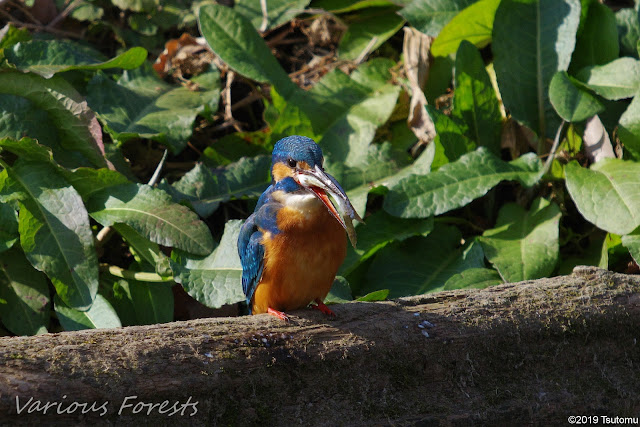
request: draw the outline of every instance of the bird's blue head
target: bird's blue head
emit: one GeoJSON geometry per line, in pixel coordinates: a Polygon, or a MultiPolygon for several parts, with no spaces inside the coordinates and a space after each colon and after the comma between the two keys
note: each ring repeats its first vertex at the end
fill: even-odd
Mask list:
{"type": "Polygon", "coordinates": [[[312,139],[301,136],[289,136],[278,141],[274,147],[272,157],[272,166],[271,170],[273,182],[278,185],[279,190],[288,193],[309,192],[313,194],[326,206],[329,211],[339,222],[342,226],[346,228],[345,222],[330,200],[328,194],[332,197],[342,211],[351,217],[361,220],[353,208],[345,192],[335,178],[325,172],[323,168],[323,157],[322,150],[312,139]]]}
{"type": "Polygon", "coordinates": [[[294,176],[295,169],[314,169],[316,165],[322,168],[323,164],[323,156],[321,148],[310,138],[296,135],[287,137],[280,140],[275,144],[272,155],[272,166],[271,168],[273,180],[277,182],[288,176],[294,176]]]}

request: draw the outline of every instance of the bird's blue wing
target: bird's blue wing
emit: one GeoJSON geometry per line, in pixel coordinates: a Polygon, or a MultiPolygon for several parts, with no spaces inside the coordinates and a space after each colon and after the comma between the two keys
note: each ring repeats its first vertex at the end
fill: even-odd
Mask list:
{"type": "Polygon", "coordinates": [[[251,312],[251,300],[262,274],[264,262],[264,247],[261,242],[262,234],[257,228],[255,221],[256,215],[252,214],[247,220],[241,228],[238,240],[238,250],[243,270],[242,277],[242,283],[243,291],[246,297],[247,304],[249,305],[249,312],[251,312]]]}

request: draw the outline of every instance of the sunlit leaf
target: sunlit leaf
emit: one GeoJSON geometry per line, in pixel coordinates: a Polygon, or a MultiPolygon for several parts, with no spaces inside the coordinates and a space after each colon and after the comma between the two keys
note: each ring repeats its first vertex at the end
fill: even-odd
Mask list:
{"type": "Polygon", "coordinates": [[[217,248],[208,256],[204,258],[197,258],[178,250],[174,250],[172,254],[172,265],[175,275],[175,281],[181,284],[192,297],[206,306],[216,308],[226,304],[230,304],[245,301],[245,296],[243,292],[241,283],[242,269],[237,251],[237,241],[242,221],[232,220],[226,223],[224,234],[217,248]]]}
{"type": "Polygon", "coordinates": [[[559,254],[559,222],[561,215],[559,207],[554,203],[550,203],[544,199],[540,198],[534,201],[529,211],[514,203],[504,204],[499,212],[496,227],[485,231],[479,239],[487,258],[507,282],[515,282],[545,277],[551,274],[558,260],[559,254]]]}

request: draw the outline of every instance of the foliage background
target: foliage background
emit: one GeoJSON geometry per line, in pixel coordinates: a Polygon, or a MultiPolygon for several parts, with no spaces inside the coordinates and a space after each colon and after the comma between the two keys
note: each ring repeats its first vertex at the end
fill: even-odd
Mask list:
{"type": "Polygon", "coordinates": [[[633,3],[568,0],[267,0],[265,11],[257,0],[214,1],[148,0],[0,0],[0,167],[0,334],[35,334],[54,331],[153,323],[241,311],[240,267],[235,245],[238,229],[269,182],[270,149],[279,138],[295,133],[315,138],[325,153],[326,169],[340,181],[367,225],[358,225],[358,248],[350,248],[327,302],[396,297],[450,289],[478,287],[568,273],[576,265],[594,265],[635,274],[640,253],[640,108],[635,96],[640,86],[638,6],[633,3]]]}

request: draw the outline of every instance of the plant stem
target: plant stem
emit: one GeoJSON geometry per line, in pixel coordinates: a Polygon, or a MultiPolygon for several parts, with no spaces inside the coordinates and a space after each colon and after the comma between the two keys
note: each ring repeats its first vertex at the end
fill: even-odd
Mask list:
{"type": "Polygon", "coordinates": [[[99,267],[101,271],[105,271],[114,276],[119,277],[125,279],[132,279],[145,282],[158,283],[162,283],[173,282],[173,276],[161,276],[156,273],[144,272],[139,272],[127,270],[117,266],[103,264],[99,267]]]}

